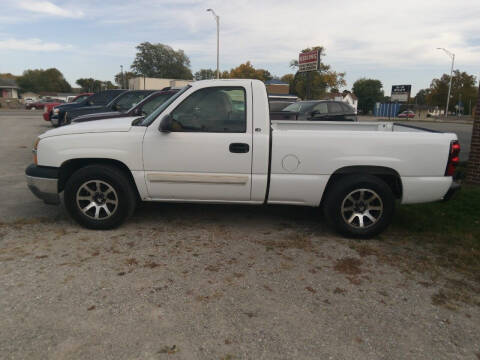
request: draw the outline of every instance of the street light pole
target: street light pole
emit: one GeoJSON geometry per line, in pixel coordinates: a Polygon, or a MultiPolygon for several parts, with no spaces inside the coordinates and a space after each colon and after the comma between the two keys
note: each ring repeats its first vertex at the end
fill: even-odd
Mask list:
{"type": "Polygon", "coordinates": [[[455,56],[455,54],[451,52],[444,48],[437,48],[438,50],[442,50],[452,59],[451,68],[450,78],[448,92],[447,102],[446,106],[445,117],[447,117],[451,90],[452,81],[454,64],[455,56]]]}
{"type": "Polygon", "coordinates": [[[217,71],[216,69],[217,75],[217,79],[221,78],[220,77],[219,70],[219,17],[215,12],[213,9],[210,8],[205,11],[210,12],[211,12],[214,17],[216,21],[217,29],[217,71]]]}

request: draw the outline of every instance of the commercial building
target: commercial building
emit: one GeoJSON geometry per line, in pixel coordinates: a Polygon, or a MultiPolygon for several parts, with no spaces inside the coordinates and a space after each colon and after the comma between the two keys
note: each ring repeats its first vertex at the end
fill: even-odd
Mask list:
{"type": "Polygon", "coordinates": [[[192,80],[172,79],[158,78],[140,77],[130,78],[128,84],[128,90],[160,90],[167,87],[178,88],[183,87],[192,82],[192,80]]]}
{"type": "Polygon", "coordinates": [[[267,90],[268,95],[288,95],[289,93],[289,84],[277,79],[271,79],[273,80],[269,80],[265,81],[265,85],[267,90]]]}

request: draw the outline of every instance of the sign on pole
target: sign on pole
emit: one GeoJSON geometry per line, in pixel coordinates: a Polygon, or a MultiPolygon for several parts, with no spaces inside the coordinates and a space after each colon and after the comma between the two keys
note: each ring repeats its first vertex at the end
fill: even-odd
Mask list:
{"type": "Polygon", "coordinates": [[[313,51],[302,53],[299,54],[299,68],[298,72],[303,72],[314,71],[319,70],[319,66],[320,58],[319,50],[313,50],[313,51]]]}
{"type": "Polygon", "coordinates": [[[411,89],[411,85],[394,85],[392,86],[391,97],[391,101],[393,102],[397,101],[398,102],[408,102],[409,96],[410,98],[411,89]]]}

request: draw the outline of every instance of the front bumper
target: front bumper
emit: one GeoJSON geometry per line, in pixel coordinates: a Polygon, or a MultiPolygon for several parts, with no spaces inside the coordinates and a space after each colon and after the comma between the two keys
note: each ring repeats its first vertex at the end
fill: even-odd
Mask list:
{"type": "Polygon", "coordinates": [[[57,126],[59,125],[59,119],[58,115],[54,115],[53,112],[50,116],[50,123],[51,121],[52,125],[57,126]]]}
{"type": "Polygon", "coordinates": [[[27,184],[32,193],[47,204],[60,204],[60,198],[58,192],[58,168],[39,166],[32,164],[25,169],[27,184]]]}
{"type": "Polygon", "coordinates": [[[451,199],[455,194],[456,192],[460,190],[461,186],[460,184],[456,182],[452,182],[452,184],[447,192],[443,198],[443,201],[447,201],[451,199]]]}

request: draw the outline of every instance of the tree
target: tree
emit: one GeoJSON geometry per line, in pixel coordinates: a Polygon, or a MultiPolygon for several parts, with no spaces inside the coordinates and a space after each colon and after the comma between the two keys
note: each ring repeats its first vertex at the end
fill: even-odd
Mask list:
{"type": "MultiPolygon", "coordinates": [[[[470,103],[474,104],[477,97],[476,78],[475,76],[459,70],[455,70],[453,73],[452,82],[451,93],[448,111],[454,111],[461,97],[462,104],[465,104],[464,113],[470,114],[472,110],[470,104],[470,103]]],[[[448,93],[448,88],[450,79],[450,75],[444,73],[440,79],[436,78],[432,80],[427,98],[427,103],[438,106],[444,109],[446,105],[448,93]]]]}
{"type": "Polygon", "coordinates": [[[201,69],[195,73],[194,76],[195,80],[200,80],[215,79],[216,77],[216,70],[208,69],[201,69]]]}
{"type": "MultiPolygon", "coordinates": [[[[330,66],[322,62],[321,59],[325,54],[325,49],[320,46],[315,46],[317,47],[302,49],[302,53],[318,50],[320,58],[319,70],[317,71],[303,72],[301,73],[297,71],[290,83],[290,92],[304,99],[318,99],[325,95],[329,89],[333,89],[337,90],[346,85],[345,77],[345,73],[343,73],[332,71],[330,66]]],[[[295,59],[290,62],[290,67],[294,68],[298,68],[298,60],[295,59]]]]}
{"type": "Polygon", "coordinates": [[[414,99],[416,104],[420,105],[424,105],[429,104],[428,100],[430,95],[430,89],[428,88],[426,89],[422,89],[417,92],[414,99]]]}
{"type": "Polygon", "coordinates": [[[71,92],[72,90],[71,86],[65,79],[62,73],[57,68],[50,68],[46,70],[41,69],[25,70],[22,75],[17,78],[17,83],[22,92],[30,91],[35,92],[71,92]]]}
{"type": "Polygon", "coordinates": [[[480,184],[480,88],[477,97],[477,103],[474,118],[473,128],[472,132],[471,145],[468,164],[467,169],[467,173],[466,180],[471,183],[480,184]]]}
{"type": "Polygon", "coordinates": [[[10,73],[0,73],[0,78],[15,80],[17,80],[18,76],[16,76],[10,73]]]}
{"type": "Polygon", "coordinates": [[[354,94],[358,97],[358,107],[365,114],[372,110],[376,102],[381,102],[384,98],[384,93],[382,89],[382,84],[380,80],[372,79],[361,78],[354,82],[352,90],[354,94]]]}
{"type": "Polygon", "coordinates": [[[271,80],[273,78],[269,71],[262,69],[258,69],[254,68],[250,61],[245,62],[247,63],[241,64],[235,68],[231,69],[229,74],[229,78],[257,79],[263,81],[271,80]]]}
{"type": "Polygon", "coordinates": [[[129,71],[125,71],[124,73],[123,71],[123,78],[121,72],[117,73],[114,78],[115,83],[121,88],[125,88],[128,89],[129,80],[132,78],[136,77],[139,75],[137,74],[129,71]],[[124,83],[121,82],[123,81],[124,83]]]}
{"type": "Polygon", "coordinates": [[[193,77],[190,68],[190,60],[183,50],[176,51],[168,45],[160,44],[153,44],[149,42],[144,42],[137,46],[137,53],[134,61],[131,67],[133,71],[147,77],[153,77],[191,80],[193,77]]]}
{"type": "Polygon", "coordinates": [[[81,78],[76,80],[76,85],[77,83],[81,87],[83,92],[98,92],[102,90],[110,89],[114,89],[117,88],[112,82],[108,81],[103,81],[91,78],[81,78]]]}

